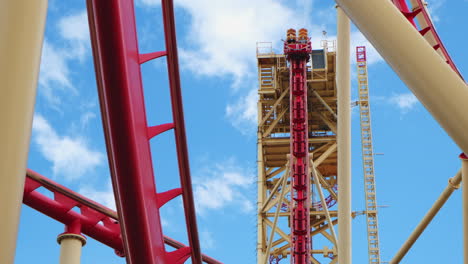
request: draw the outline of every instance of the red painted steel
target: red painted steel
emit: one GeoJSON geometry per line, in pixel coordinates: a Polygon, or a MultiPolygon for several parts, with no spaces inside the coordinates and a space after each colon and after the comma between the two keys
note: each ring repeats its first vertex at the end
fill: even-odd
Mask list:
{"type": "Polygon", "coordinates": [[[356,56],[357,62],[365,62],[366,60],[366,50],[365,46],[357,46],[356,49],[356,56]]]}
{"type": "Polygon", "coordinates": [[[176,34],[173,1],[171,0],[162,0],[162,9],[164,25],[165,39],[167,54],[167,63],[169,76],[171,100],[173,118],[175,126],[175,132],[176,145],[180,177],[183,194],[183,201],[190,246],[192,250],[192,263],[197,264],[201,264],[201,257],[197,226],[190,170],[187,145],[182,98],[178,61],[176,34]]]}
{"type": "Polygon", "coordinates": [[[437,44],[432,47],[436,50],[441,49],[442,54],[446,61],[455,72],[463,79],[463,77],[459,71],[444,45],[437,32],[433,24],[429,14],[426,9],[422,0],[415,0],[419,6],[410,11],[406,0],[392,0],[396,6],[403,14],[415,28],[419,31],[421,35],[432,34],[437,44]],[[416,16],[421,13],[422,13],[424,19],[428,26],[425,28],[420,28],[416,25],[415,20],[416,16]]]}
{"type": "Polygon", "coordinates": [[[168,263],[166,252],[164,248],[163,235],[156,196],[156,189],[149,143],[147,133],[147,125],[142,85],[133,1],[117,0],[102,1],[96,0],[88,0],[87,4],[95,67],[96,71],[103,124],[105,132],[112,179],[123,237],[124,250],[129,264],[149,263],[168,263]]]}
{"type": "MultiPolygon", "coordinates": [[[[84,234],[114,249],[119,256],[123,256],[123,247],[120,232],[120,225],[116,212],[77,193],[35,172],[31,170],[27,170],[23,203],[40,212],[66,225],[65,231],[69,233],[84,234]],[[37,189],[43,187],[53,193],[53,199],[38,192],[37,189]],[[76,207],[79,208],[79,212],[71,209],[76,207]]],[[[187,246],[169,237],[164,236],[164,240],[165,244],[177,249],[187,247],[187,246]]],[[[212,264],[220,264],[222,263],[208,256],[202,254],[202,259],[205,263],[212,264]]]]}
{"type": "Polygon", "coordinates": [[[195,209],[192,192],[183,114],[177,54],[173,5],[172,1],[166,0],[162,1],[166,46],[167,51],[157,52],[144,55],[139,55],[133,1],[117,0],[102,1],[87,0],[91,35],[98,85],[99,95],[113,183],[122,231],[125,251],[130,264],[175,263],[182,263],[191,255],[193,264],[201,264],[201,255],[197,231],[195,209]],[[149,142],[151,137],[172,128],[172,123],[149,128],[146,119],[140,64],[163,55],[167,56],[175,134],[181,184],[181,188],[157,195],[153,171],[149,142]],[[182,248],[174,252],[165,252],[159,213],[159,209],[166,201],[182,193],[189,240],[190,248],[182,248]]]}
{"type": "Polygon", "coordinates": [[[110,216],[113,212],[109,208],[93,202],[78,194],[54,182],[31,170],[28,170],[26,179],[23,199],[23,203],[40,212],[66,225],[71,227],[73,223],[79,221],[82,233],[116,250],[118,255],[122,255],[123,249],[119,223],[114,218],[110,216]],[[38,187],[44,187],[53,193],[54,198],[50,198],[37,191],[38,187]],[[74,207],[78,207],[79,211],[72,210],[74,207]]]}
{"type": "Polygon", "coordinates": [[[288,38],[284,44],[284,52],[289,63],[290,73],[290,134],[292,138],[290,145],[290,167],[291,183],[292,187],[291,192],[291,263],[298,264],[303,264],[310,263],[310,251],[311,247],[310,232],[310,191],[308,132],[308,116],[307,93],[307,64],[312,50],[310,40],[307,36],[307,31],[301,28],[299,38],[292,35],[291,30],[288,31],[288,38]]]}

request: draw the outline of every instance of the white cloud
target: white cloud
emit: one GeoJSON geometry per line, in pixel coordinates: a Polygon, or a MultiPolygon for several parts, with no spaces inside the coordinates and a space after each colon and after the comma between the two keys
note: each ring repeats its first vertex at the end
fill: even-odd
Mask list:
{"type": "Polygon", "coordinates": [[[245,96],[239,97],[238,101],[233,104],[228,104],[226,107],[226,116],[230,121],[232,125],[238,129],[241,133],[245,134],[249,134],[254,131],[257,124],[257,104],[258,98],[257,89],[253,89],[245,96]]]}
{"type": "Polygon", "coordinates": [[[86,11],[83,11],[69,16],[65,16],[60,19],[57,26],[61,38],[65,40],[64,45],[59,46],[50,42],[50,40],[46,38],[44,42],[41,61],[39,81],[40,87],[39,91],[47,100],[51,106],[56,108],[61,102],[60,93],[71,92],[72,96],[78,94],[78,91],[74,88],[73,83],[71,78],[70,61],[75,60],[83,61],[90,49],[90,39],[86,11]]]}
{"type": "Polygon", "coordinates": [[[214,249],[215,247],[215,241],[211,232],[207,231],[201,231],[200,234],[200,238],[201,246],[204,250],[209,249],[214,249]]]}
{"type": "Polygon", "coordinates": [[[291,8],[284,5],[281,1],[269,0],[228,0],[222,1],[202,0],[198,1],[186,0],[180,0],[175,2],[190,13],[192,20],[185,43],[190,43],[182,47],[180,52],[182,64],[198,75],[213,76],[229,76],[233,78],[235,87],[239,86],[247,78],[256,77],[255,69],[256,53],[256,41],[263,41],[280,40],[284,35],[287,27],[300,26],[302,21],[291,8]]]}
{"type": "Polygon", "coordinates": [[[239,206],[243,212],[250,212],[255,208],[250,198],[246,197],[245,193],[254,181],[254,174],[251,172],[237,165],[234,159],[230,159],[221,163],[217,163],[209,167],[203,168],[197,175],[201,174],[204,176],[196,176],[194,182],[194,191],[195,201],[198,213],[203,214],[208,210],[218,210],[231,205],[239,206]]]}
{"type": "Polygon", "coordinates": [[[103,154],[88,147],[86,142],[82,137],[59,136],[46,119],[37,113],[34,117],[33,126],[33,140],[46,160],[52,162],[52,169],[54,176],[62,176],[68,180],[75,180],[80,178],[102,164],[105,159],[103,154]]]}
{"type": "Polygon", "coordinates": [[[59,31],[61,37],[66,40],[68,45],[67,52],[64,52],[64,54],[73,59],[78,59],[81,61],[85,58],[90,46],[90,37],[87,14],[86,9],[78,13],[67,16],[62,17],[58,23],[58,27],[59,31]]]}
{"type": "Polygon", "coordinates": [[[40,74],[39,83],[41,87],[40,91],[46,98],[49,102],[55,105],[59,103],[59,99],[57,95],[58,90],[66,90],[75,92],[70,79],[70,72],[68,67],[67,62],[61,51],[57,49],[45,39],[43,46],[41,63],[40,70],[40,74]]]}
{"type": "Polygon", "coordinates": [[[116,205],[111,183],[109,179],[106,185],[104,190],[96,190],[95,188],[86,185],[80,188],[79,193],[84,196],[91,200],[95,201],[106,206],[107,207],[111,209],[116,210],[116,205]]]}
{"type": "Polygon", "coordinates": [[[407,112],[415,107],[415,105],[419,102],[417,98],[411,93],[404,93],[400,94],[394,95],[393,96],[389,98],[389,102],[394,105],[398,107],[403,113],[407,112]]]}

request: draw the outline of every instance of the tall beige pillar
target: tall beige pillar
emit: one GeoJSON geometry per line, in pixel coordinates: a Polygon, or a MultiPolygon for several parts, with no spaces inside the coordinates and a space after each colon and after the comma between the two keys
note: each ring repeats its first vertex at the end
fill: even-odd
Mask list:
{"type": "Polygon", "coordinates": [[[463,250],[464,258],[463,262],[464,264],[468,264],[468,158],[465,154],[461,154],[460,157],[462,161],[462,202],[463,210],[462,208],[463,220],[463,250]]]}
{"type": "Polygon", "coordinates": [[[2,219],[0,227],[0,263],[10,264],[14,263],[18,225],[26,172],[26,165],[28,153],[35,99],[47,7],[47,0],[1,0],[0,5],[0,126],[0,209],[2,219]]]}
{"type": "Polygon", "coordinates": [[[68,233],[64,233],[58,236],[57,241],[61,245],[60,254],[60,259],[59,264],[80,264],[81,260],[81,251],[82,247],[86,244],[86,238],[80,234],[68,233]]]}
{"type": "Polygon", "coordinates": [[[339,221],[338,228],[338,263],[343,264],[352,264],[352,256],[351,221],[352,220],[351,207],[351,112],[350,67],[350,20],[339,6],[337,12],[337,60],[336,79],[338,107],[337,133],[338,151],[338,217],[339,221]]]}
{"type": "Polygon", "coordinates": [[[437,53],[433,48],[407,20],[389,0],[335,0],[398,75],[455,142],[464,152],[468,153],[468,138],[465,131],[468,126],[468,104],[468,89],[463,81],[437,53]]]}

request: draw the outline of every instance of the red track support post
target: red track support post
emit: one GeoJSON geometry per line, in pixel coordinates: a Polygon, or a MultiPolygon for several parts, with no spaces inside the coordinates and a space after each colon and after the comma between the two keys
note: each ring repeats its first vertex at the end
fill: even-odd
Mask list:
{"type": "Polygon", "coordinates": [[[183,263],[191,254],[193,264],[201,264],[201,255],[196,224],[195,213],[188,160],[177,57],[173,3],[169,0],[164,0],[162,4],[167,51],[139,54],[133,0],[110,0],[106,1],[88,0],[88,13],[101,108],[114,190],[121,226],[125,253],[129,264],[183,263]],[[174,124],[167,124],[151,127],[147,125],[141,75],[140,64],[163,55],[168,56],[168,63],[174,124]],[[149,141],[154,136],[173,127],[175,131],[179,167],[182,187],[159,194],[156,191],[149,141]],[[159,209],[166,202],[183,193],[183,198],[190,246],[173,252],[165,252],[164,243],[159,213],[159,209]]]}
{"type": "Polygon", "coordinates": [[[294,29],[289,29],[287,35],[287,39],[284,44],[284,52],[290,68],[290,135],[291,139],[290,141],[291,187],[291,256],[291,263],[296,264],[303,264],[310,263],[310,252],[311,248],[310,231],[310,191],[309,162],[307,92],[307,61],[312,50],[310,40],[307,35],[307,30],[303,29],[299,30],[298,38],[294,29]]]}

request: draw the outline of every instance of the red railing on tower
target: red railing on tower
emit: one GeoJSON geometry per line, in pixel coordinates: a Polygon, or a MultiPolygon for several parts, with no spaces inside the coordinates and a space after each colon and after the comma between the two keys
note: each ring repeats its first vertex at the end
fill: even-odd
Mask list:
{"type": "Polygon", "coordinates": [[[173,5],[172,0],[162,0],[162,6],[166,46],[166,51],[147,54],[139,54],[136,29],[134,3],[130,0],[87,0],[91,36],[102,116],[113,185],[123,238],[125,255],[129,264],[183,263],[190,255],[193,264],[201,264],[201,257],[191,183],[180,86],[173,5]],[[140,64],[163,55],[167,55],[173,117],[173,123],[154,126],[149,126],[147,122],[142,84],[140,64]],[[174,128],[181,183],[181,188],[157,194],[154,176],[149,141],[153,136],[174,128]],[[160,218],[159,207],[182,193],[190,246],[166,253],[160,218]]]}
{"type": "Polygon", "coordinates": [[[307,64],[312,50],[311,46],[311,42],[306,29],[300,29],[297,37],[295,29],[289,29],[287,33],[287,38],[284,44],[284,52],[289,63],[290,76],[290,143],[291,185],[291,263],[298,264],[304,264],[309,263],[311,246],[310,233],[310,188],[309,165],[308,126],[307,91],[307,64]]]}

